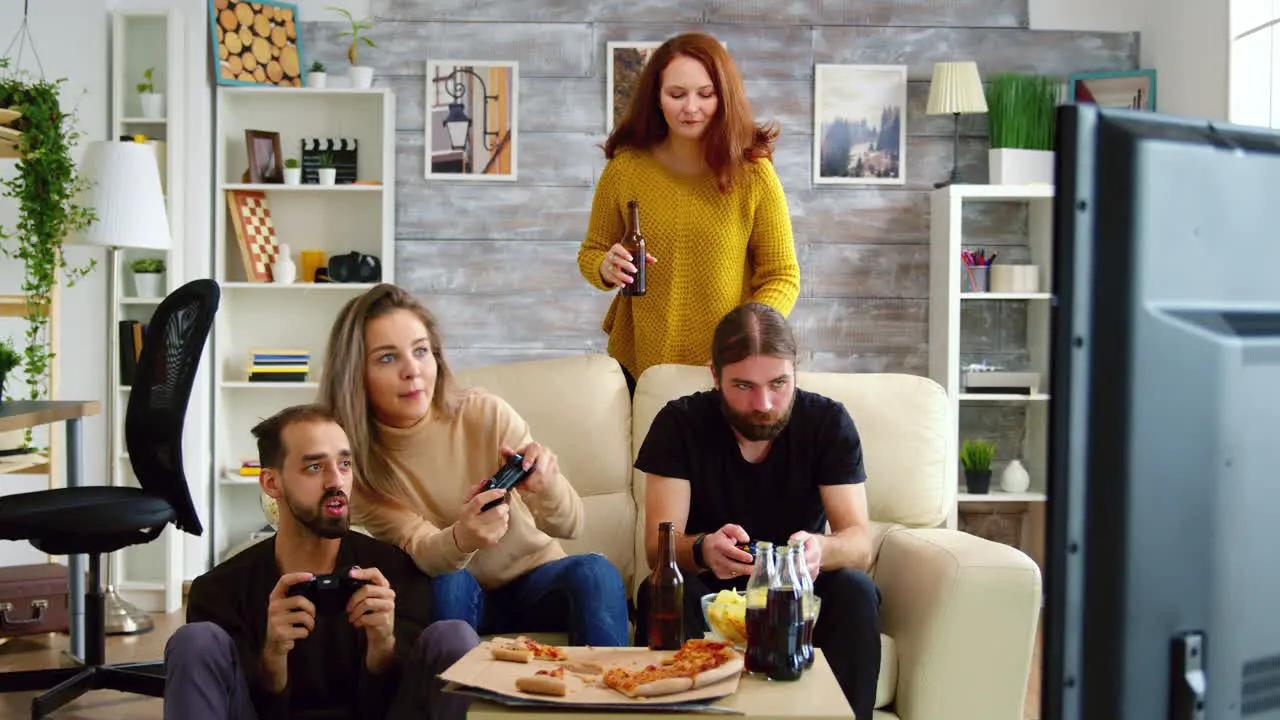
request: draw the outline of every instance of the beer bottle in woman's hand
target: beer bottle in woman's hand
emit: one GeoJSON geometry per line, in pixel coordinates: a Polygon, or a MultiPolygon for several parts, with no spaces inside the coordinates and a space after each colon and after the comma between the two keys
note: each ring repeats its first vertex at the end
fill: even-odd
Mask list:
{"type": "Polygon", "coordinates": [[[634,264],[637,269],[632,281],[621,288],[621,294],[627,296],[642,296],[646,294],[647,256],[646,241],[640,230],[638,201],[632,200],[628,202],[629,217],[628,228],[622,240],[621,244],[631,256],[634,264]]]}

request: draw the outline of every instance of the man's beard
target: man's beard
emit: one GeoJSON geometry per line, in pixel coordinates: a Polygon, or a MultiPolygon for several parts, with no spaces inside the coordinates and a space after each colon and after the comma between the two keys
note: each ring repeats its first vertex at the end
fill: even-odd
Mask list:
{"type": "Polygon", "coordinates": [[[328,539],[339,539],[348,532],[350,524],[350,515],[349,504],[345,506],[345,511],[340,517],[330,516],[325,510],[325,505],[332,497],[339,497],[348,500],[343,492],[335,490],[325,494],[320,500],[316,507],[304,507],[296,503],[286,494],[285,498],[290,512],[297,522],[318,537],[328,539]]]}
{"type": "Polygon", "coordinates": [[[726,419],[738,434],[749,441],[767,441],[775,439],[785,428],[789,421],[794,403],[794,395],[786,408],[780,412],[770,413],[759,413],[755,412],[739,413],[729,406],[724,397],[723,391],[719,391],[721,410],[726,419]]]}

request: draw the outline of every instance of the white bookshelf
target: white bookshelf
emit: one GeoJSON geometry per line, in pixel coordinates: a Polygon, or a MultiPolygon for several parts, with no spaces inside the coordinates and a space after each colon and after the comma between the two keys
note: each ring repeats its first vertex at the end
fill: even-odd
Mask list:
{"type": "MultiPolygon", "coordinates": [[[[110,45],[110,139],[147,135],[156,150],[172,240],[170,251],[119,250],[110,315],[116,322],[131,320],[147,324],[163,298],[137,296],[130,264],[141,257],[162,257],[166,265],[162,292],[167,293],[182,285],[183,249],[185,244],[183,115],[184,19],[181,11],[157,8],[112,11],[110,45]],[[138,90],[145,69],[152,68],[154,88],[165,95],[165,112],[160,118],[143,118],[138,90]]],[[[112,570],[118,594],[146,612],[174,612],[182,607],[183,563],[183,533],[168,525],[160,538],[150,543],[128,547],[111,555],[112,570]]],[[[104,407],[108,415],[107,467],[111,484],[137,486],[124,441],[124,424],[131,388],[120,383],[120,341],[115,322],[107,331],[108,349],[116,364],[108,379],[108,397],[104,407]]]]}
{"type": "Polygon", "coordinates": [[[1022,537],[1031,539],[1041,529],[1046,498],[1048,395],[1042,392],[1028,395],[965,393],[960,366],[965,345],[961,320],[965,303],[990,302],[1023,303],[1026,307],[1029,367],[1024,368],[1041,374],[1041,389],[1049,386],[1049,361],[1054,187],[1050,186],[958,185],[937,189],[931,195],[931,238],[929,327],[929,375],[946,389],[949,406],[948,483],[957,486],[956,503],[951,507],[947,526],[956,529],[961,506],[1000,503],[1022,503],[1029,512],[1022,537]],[[966,236],[963,220],[965,204],[985,202],[1025,202],[1028,207],[1028,262],[1039,267],[1039,292],[1019,293],[963,292],[961,250],[986,246],[984,237],[966,236]],[[999,483],[1004,463],[994,463],[989,494],[968,494],[959,461],[961,407],[986,403],[1017,403],[1025,405],[1021,460],[1032,480],[1027,492],[1010,493],[1000,490],[999,483]]]}
{"type": "Polygon", "coordinates": [[[216,92],[214,170],[214,267],[223,295],[212,338],[213,378],[213,492],[210,528],[211,562],[215,564],[265,526],[257,480],[237,475],[241,461],[258,456],[250,428],[260,420],[289,405],[314,401],[330,328],[341,307],[372,284],[303,282],[301,252],[319,249],[327,258],[355,251],[380,258],[383,282],[394,282],[395,97],[388,89],[369,90],[254,87],[219,87],[216,92]],[[242,175],[248,164],[244,135],[246,129],[280,133],[283,158],[301,157],[301,138],[356,138],[358,142],[357,179],[378,184],[320,186],[244,183],[242,175]],[[288,244],[300,277],[292,284],[254,282],[246,277],[237,238],[229,217],[226,195],[228,190],[253,190],[265,192],[280,244],[288,244]],[[261,349],[296,349],[310,352],[308,382],[251,383],[248,379],[251,352],[261,349]]]}

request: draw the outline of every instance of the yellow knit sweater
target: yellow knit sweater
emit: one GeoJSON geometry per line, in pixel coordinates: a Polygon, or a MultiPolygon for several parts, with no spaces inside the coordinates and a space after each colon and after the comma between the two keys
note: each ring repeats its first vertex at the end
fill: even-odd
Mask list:
{"type": "Polygon", "coordinates": [[[771,162],[762,160],[748,165],[749,170],[726,196],[719,193],[713,174],[683,175],[669,169],[647,151],[621,150],[606,164],[596,188],[588,230],[577,257],[581,274],[597,289],[611,291],[598,272],[606,251],[622,238],[626,229],[627,204],[631,199],[639,202],[641,231],[656,262],[648,267],[647,294],[640,297],[615,296],[601,327],[609,335],[608,352],[636,377],[652,365],[667,363],[702,365],[708,362],[715,326],[728,311],[749,300],[765,303],[788,316],[799,295],[799,270],[785,194],[771,162]]]}

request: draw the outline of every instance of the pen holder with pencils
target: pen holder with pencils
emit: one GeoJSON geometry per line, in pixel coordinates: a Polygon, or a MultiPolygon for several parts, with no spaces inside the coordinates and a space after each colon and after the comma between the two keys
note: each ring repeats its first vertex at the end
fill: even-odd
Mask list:
{"type": "Polygon", "coordinates": [[[967,250],[961,251],[962,261],[962,278],[963,292],[978,293],[988,292],[990,288],[990,266],[999,253],[995,252],[988,257],[984,249],[980,249],[976,251],[967,250]]]}

